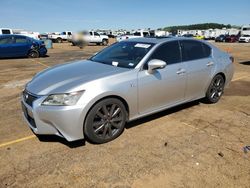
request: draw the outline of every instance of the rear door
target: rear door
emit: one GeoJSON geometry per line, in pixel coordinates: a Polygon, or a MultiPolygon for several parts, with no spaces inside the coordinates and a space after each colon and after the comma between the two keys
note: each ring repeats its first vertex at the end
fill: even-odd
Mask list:
{"type": "Polygon", "coordinates": [[[31,42],[27,37],[23,36],[15,36],[14,38],[14,42],[12,46],[12,52],[13,56],[21,57],[22,56],[27,56],[31,46],[31,42]]]}
{"type": "Polygon", "coordinates": [[[178,41],[171,41],[173,42],[168,42],[158,47],[151,56],[148,61],[152,59],[157,59],[165,61],[167,64],[165,68],[161,69],[157,69],[152,75],[147,72],[147,63],[144,67],[144,70],[138,72],[138,90],[139,112],[141,114],[143,114],[169,106],[179,103],[184,100],[186,85],[186,81],[185,64],[181,62],[180,47],[178,41]]]}
{"type": "Polygon", "coordinates": [[[202,97],[205,95],[206,89],[207,86],[211,79],[210,77],[213,69],[215,67],[215,63],[212,58],[211,53],[211,48],[207,45],[201,42],[193,40],[183,40],[179,42],[181,42],[182,60],[186,65],[187,77],[187,81],[186,100],[190,100],[202,97]]]}
{"type": "Polygon", "coordinates": [[[12,50],[13,50],[12,46],[14,42],[14,41],[12,36],[3,36],[5,37],[1,37],[0,40],[0,57],[11,57],[12,55],[12,50]]]}

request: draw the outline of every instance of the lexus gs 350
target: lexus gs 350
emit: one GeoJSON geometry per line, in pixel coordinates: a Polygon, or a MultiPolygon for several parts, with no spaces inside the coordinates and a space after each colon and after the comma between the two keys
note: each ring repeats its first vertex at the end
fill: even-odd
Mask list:
{"type": "Polygon", "coordinates": [[[112,140],[116,138],[123,132],[126,122],[146,116],[180,104],[200,99],[204,99],[209,103],[217,103],[222,96],[224,88],[231,80],[233,76],[233,58],[228,54],[220,50],[211,44],[204,41],[200,41],[190,38],[138,38],[116,43],[106,48],[87,60],[55,66],[37,74],[26,86],[23,92],[21,101],[24,117],[28,124],[35,134],[40,135],[57,135],[63,137],[68,141],[72,141],[85,138],[94,143],[104,143],[112,140]]]}

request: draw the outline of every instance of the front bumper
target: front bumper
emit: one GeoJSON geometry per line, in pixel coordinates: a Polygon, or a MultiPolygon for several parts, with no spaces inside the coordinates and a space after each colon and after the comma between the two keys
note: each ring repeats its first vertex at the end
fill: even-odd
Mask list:
{"type": "Polygon", "coordinates": [[[84,106],[46,106],[40,105],[47,96],[41,96],[34,100],[31,105],[25,102],[23,94],[21,98],[21,103],[23,111],[23,116],[29,126],[35,134],[40,135],[56,135],[64,138],[69,141],[79,140],[84,138],[83,129],[83,125],[85,117],[87,110],[85,110],[84,106]]]}
{"type": "Polygon", "coordinates": [[[47,53],[47,48],[43,47],[42,46],[39,50],[39,55],[41,56],[45,56],[47,53]]]}

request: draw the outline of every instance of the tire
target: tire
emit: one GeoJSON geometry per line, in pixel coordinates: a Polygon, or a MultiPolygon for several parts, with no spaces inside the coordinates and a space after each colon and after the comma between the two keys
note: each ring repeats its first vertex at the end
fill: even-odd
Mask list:
{"type": "Polygon", "coordinates": [[[123,132],[127,117],[127,112],[125,107],[123,103],[119,100],[115,98],[109,98],[102,100],[93,106],[89,112],[86,118],[84,126],[84,133],[88,140],[93,143],[100,144],[108,142],[115,139],[116,138],[123,132]]]}
{"type": "Polygon", "coordinates": [[[102,41],[102,45],[107,46],[108,44],[108,40],[103,39],[105,40],[102,41]]]}
{"type": "Polygon", "coordinates": [[[217,103],[220,99],[224,91],[225,81],[225,80],[222,75],[218,74],[212,79],[212,80],[210,84],[206,93],[205,101],[208,103],[212,104],[213,103],[217,103]]]}
{"type": "Polygon", "coordinates": [[[57,38],[56,41],[58,43],[62,43],[63,42],[62,38],[57,38]]]}
{"type": "Polygon", "coordinates": [[[34,50],[33,50],[29,52],[28,57],[31,58],[38,58],[39,56],[39,52],[38,52],[34,50]]]}

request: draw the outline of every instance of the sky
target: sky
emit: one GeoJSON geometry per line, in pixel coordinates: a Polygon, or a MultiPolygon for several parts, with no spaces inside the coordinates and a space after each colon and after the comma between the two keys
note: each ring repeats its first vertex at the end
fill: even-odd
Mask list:
{"type": "Polygon", "coordinates": [[[153,29],[162,28],[166,26],[193,24],[211,22],[236,25],[250,24],[250,0],[240,0],[236,1],[224,0],[208,0],[204,1],[198,0],[180,0],[178,1],[170,0],[105,0],[21,0],[1,0],[0,17],[0,28],[24,29],[32,31],[45,32],[75,31],[89,29],[129,29],[149,28],[153,29]]]}

